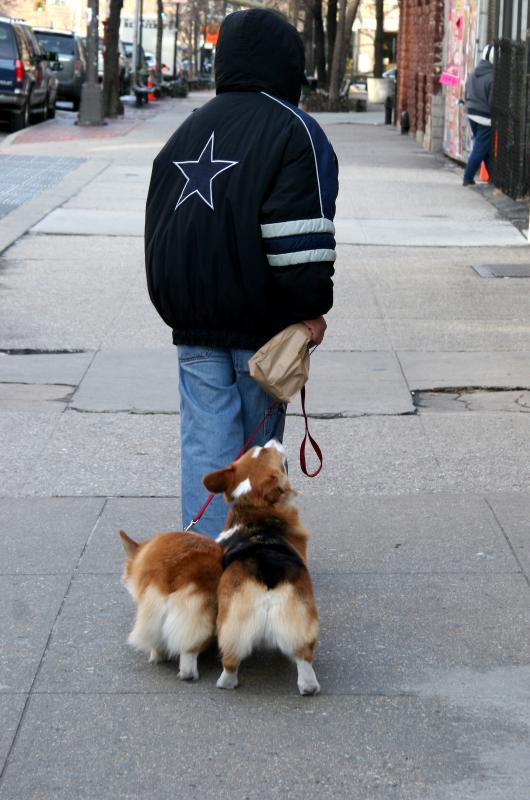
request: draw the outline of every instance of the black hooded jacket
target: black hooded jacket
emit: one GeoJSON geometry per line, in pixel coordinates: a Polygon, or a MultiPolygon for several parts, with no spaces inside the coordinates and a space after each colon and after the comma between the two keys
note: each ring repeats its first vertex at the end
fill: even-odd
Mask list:
{"type": "Polygon", "coordinates": [[[324,133],[310,116],[296,108],[303,80],[304,60],[303,44],[295,29],[274,12],[260,9],[234,12],[225,19],[221,28],[215,63],[217,96],[187,118],[155,159],[146,208],[145,246],[147,279],[150,296],[161,317],[173,330],[173,342],[205,346],[255,349],[288,324],[324,314],[332,307],[332,281],[335,247],[333,219],[338,188],[336,157],[324,133]]]}

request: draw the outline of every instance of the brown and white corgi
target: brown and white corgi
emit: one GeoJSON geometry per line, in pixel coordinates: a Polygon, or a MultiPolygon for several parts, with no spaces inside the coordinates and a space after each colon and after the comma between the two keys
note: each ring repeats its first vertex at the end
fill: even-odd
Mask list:
{"type": "Polygon", "coordinates": [[[217,589],[222,570],[222,550],[214,540],[200,534],[179,532],[160,534],[142,543],[136,543],[124,531],[120,531],[121,541],[128,556],[122,581],[137,603],[137,613],[134,627],[128,639],[129,644],[148,654],[151,662],[179,657],[179,679],[184,680],[197,680],[199,676],[197,663],[198,655],[214,640],[217,609],[217,589]]]}
{"type": "Polygon", "coordinates": [[[283,445],[273,440],[263,447],[256,447],[227,467],[207,475],[203,482],[208,491],[215,493],[223,492],[227,501],[233,504],[228,513],[226,528],[217,539],[223,551],[223,572],[218,589],[217,635],[222,657],[223,671],[217,683],[218,688],[232,689],[238,686],[238,669],[242,660],[249,656],[256,647],[263,645],[276,648],[295,661],[298,669],[298,687],[301,695],[315,695],[321,690],[312,665],[319,629],[318,615],[306,559],[308,532],[300,523],[298,511],[289,501],[295,493],[289,483],[285,468],[283,445]]]}

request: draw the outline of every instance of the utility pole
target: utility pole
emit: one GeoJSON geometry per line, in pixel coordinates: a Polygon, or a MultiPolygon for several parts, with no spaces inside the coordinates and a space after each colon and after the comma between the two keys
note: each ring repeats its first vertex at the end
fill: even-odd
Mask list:
{"type": "Polygon", "coordinates": [[[133,49],[132,56],[133,78],[133,87],[135,87],[139,84],[137,72],[138,72],[139,55],[138,40],[139,23],[140,13],[140,4],[139,0],[135,0],[134,24],[133,31],[133,49]]]}
{"type": "Polygon", "coordinates": [[[381,78],[383,73],[384,23],[384,0],[376,0],[375,4],[376,16],[375,50],[374,55],[374,76],[377,78],[381,78]]]}
{"type": "Polygon", "coordinates": [[[179,0],[175,0],[175,26],[174,37],[173,60],[173,79],[176,79],[177,75],[178,42],[179,20],[179,0]]]}
{"type": "Polygon", "coordinates": [[[82,86],[80,111],[78,121],[80,125],[93,126],[104,124],[102,97],[101,89],[98,80],[98,22],[99,0],[88,0],[87,7],[87,68],[86,79],[82,86]]]}

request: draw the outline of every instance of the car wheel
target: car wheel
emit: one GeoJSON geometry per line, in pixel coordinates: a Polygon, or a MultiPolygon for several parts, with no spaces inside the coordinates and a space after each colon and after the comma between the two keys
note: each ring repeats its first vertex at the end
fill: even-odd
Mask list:
{"type": "Polygon", "coordinates": [[[74,98],[72,102],[73,102],[73,110],[77,112],[78,110],[79,112],[80,104],[80,98],[74,98]]]}
{"type": "Polygon", "coordinates": [[[10,123],[10,132],[16,132],[28,127],[29,123],[29,106],[30,108],[29,97],[22,111],[12,117],[10,123]]]}
{"type": "Polygon", "coordinates": [[[55,118],[56,111],[55,106],[55,100],[53,100],[52,103],[47,106],[47,113],[46,115],[48,119],[52,119],[55,118]]]}

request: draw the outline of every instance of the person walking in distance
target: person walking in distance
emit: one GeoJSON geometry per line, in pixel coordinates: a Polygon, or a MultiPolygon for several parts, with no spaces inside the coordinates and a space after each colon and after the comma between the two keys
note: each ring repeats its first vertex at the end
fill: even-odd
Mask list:
{"type": "MultiPolygon", "coordinates": [[[[305,322],[315,343],[322,342],[326,326],[323,315],[332,308],[335,247],[333,218],[338,187],[337,159],[325,134],[310,116],[297,108],[304,79],[304,47],[298,32],[277,13],[263,8],[230,13],[221,26],[215,61],[216,97],[192,113],[176,131],[155,159],[146,208],[145,247],[147,280],[151,301],[173,332],[173,342],[178,346],[180,405],[181,491],[184,527],[200,509],[205,498],[201,476],[230,462],[263,418],[272,401],[249,375],[248,359],[277,332],[295,322],[305,322]]],[[[222,497],[213,500],[197,529],[215,538],[223,528],[226,512],[222,497]]],[[[254,444],[284,437],[285,408],[278,408],[261,430],[254,444]]]]}
{"type": "Polygon", "coordinates": [[[474,178],[483,160],[489,175],[490,171],[491,130],[491,90],[493,78],[494,45],[488,44],[483,51],[482,58],[475,70],[467,79],[465,90],[465,97],[467,109],[467,115],[474,139],[472,151],[469,157],[464,174],[463,185],[467,186],[476,184],[474,178]]]}

